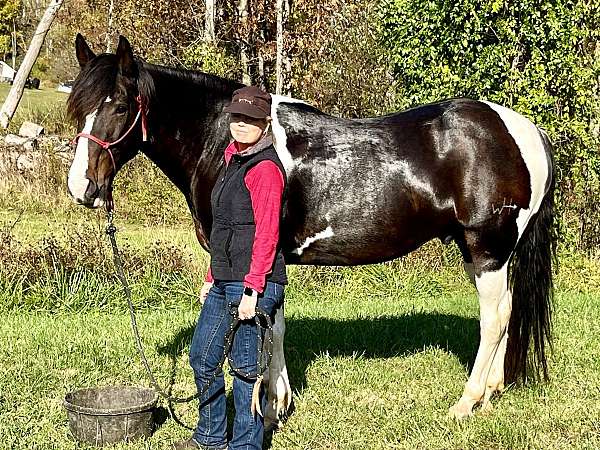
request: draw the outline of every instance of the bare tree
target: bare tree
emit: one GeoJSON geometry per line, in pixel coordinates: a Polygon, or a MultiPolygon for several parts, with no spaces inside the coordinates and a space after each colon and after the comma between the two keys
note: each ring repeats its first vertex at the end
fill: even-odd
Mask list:
{"type": "Polygon", "coordinates": [[[240,0],[238,6],[238,14],[240,26],[240,37],[239,41],[240,45],[240,60],[243,73],[242,82],[245,84],[251,84],[252,82],[250,74],[250,67],[249,69],[250,59],[248,53],[248,40],[249,36],[248,29],[248,0],[240,0]]]}
{"type": "Polygon", "coordinates": [[[106,36],[106,53],[110,53],[110,47],[111,39],[113,24],[114,2],[114,0],[110,0],[108,15],[108,22],[106,36]]]}
{"type": "Polygon", "coordinates": [[[0,111],[0,126],[6,130],[15,112],[23,93],[26,81],[37,58],[45,38],[56,15],[63,3],[63,0],[51,0],[42,18],[39,23],[23,61],[20,66],[14,78],[13,84],[9,93],[0,111]]]}
{"type": "Polygon", "coordinates": [[[215,6],[216,0],[206,0],[205,17],[205,28],[204,39],[206,42],[214,44],[216,40],[215,35],[215,6]]]}
{"type": "Polygon", "coordinates": [[[284,89],[284,85],[286,81],[286,72],[288,72],[289,65],[289,61],[286,61],[287,57],[285,49],[284,33],[285,25],[289,11],[289,0],[277,0],[276,4],[277,18],[277,25],[276,46],[277,50],[276,59],[276,94],[282,95],[284,89]]]}

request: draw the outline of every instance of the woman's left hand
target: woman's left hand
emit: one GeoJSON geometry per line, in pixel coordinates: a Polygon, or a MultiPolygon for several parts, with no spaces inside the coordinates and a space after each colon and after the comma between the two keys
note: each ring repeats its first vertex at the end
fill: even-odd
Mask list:
{"type": "Polygon", "coordinates": [[[254,294],[253,296],[243,295],[240,304],[238,308],[238,315],[241,320],[246,320],[254,318],[256,312],[257,298],[254,294]]]}

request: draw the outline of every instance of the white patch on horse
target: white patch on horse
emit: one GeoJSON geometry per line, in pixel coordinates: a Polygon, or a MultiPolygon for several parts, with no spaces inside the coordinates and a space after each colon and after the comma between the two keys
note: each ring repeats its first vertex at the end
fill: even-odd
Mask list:
{"type": "Polygon", "coordinates": [[[330,225],[324,230],[311,237],[308,237],[302,245],[291,252],[300,255],[301,255],[305,249],[309,247],[313,243],[319,240],[329,238],[334,236],[334,233],[330,225]]]}
{"type": "Polygon", "coordinates": [[[93,206],[94,208],[98,208],[104,206],[105,202],[104,199],[100,198],[101,197],[97,197],[94,199],[93,206]]]}
{"type": "MultiPolygon", "coordinates": [[[[82,201],[89,184],[89,180],[87,176],[88,163],[89,159],[88,152],[88,139],[84,137],[80,137],[78,140],[74,158],[69,171],[68,180],[68,185],[70,193],[75,201],[82,201]]],[[[86,116],[85,123],[82,132],[87,134],[91,134],[98,110],[97,110],[86,116]]]]}
{"type": "Polygon", "coordinates": [[[112,102],[112,100],[110,96],[108,96],[105,100],[105,101],[103,102],[108,103],[112,102]]]}
{"type": "Polygon", "coordinates": [[[520,239],[531,217],[538,211],[544,196],[547,191],[546,186],[549,185],[548,180],[550,176],[546,151],[538,128],[529,120],[516,112],[502,106],[487,101],[483,101],[499,115],[518,147],[530,175],[531,198],[527,209],[521,209],[516,220],[520,239]]]}
{"type": "MultiPolygon", "coordinates": [[[[340,151],[333,156],[326,159],[319,160],[316,164],[310,153],[306,153],[301,159],[296,160],[295,167],[307,169],[315,173],[320,173],[323,175],[330,173],[342,174],[344,170],[350,170],[356,163],[357,159],[351,155],[348,151],[340,151]]],[[[311,146],[310,140],[308,143],[309,150],[311,146]]]]}
{"type": "Polygon", "coordinates": [[[279,95],[272,95],[272,103],[271,110],[272,126],[275,148],[281,162],[285,169],[288,176],[289,176],[295,165],[294,161],[287,147],[287,136],[285,130],[278,120],[277,110],[280,103],[305,103],[303,101],[279,95]]]}

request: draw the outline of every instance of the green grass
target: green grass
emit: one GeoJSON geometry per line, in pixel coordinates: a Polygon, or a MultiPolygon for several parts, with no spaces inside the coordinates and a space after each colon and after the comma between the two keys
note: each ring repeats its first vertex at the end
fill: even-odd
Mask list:
{"type": "MultiPolygon", "coordinates": [[[[23,96],[19,105],[19,109],[39,109],[52,107],[56,104],[65,104],[68,94],[56,91],[56,87],[45,87],[43,86],[39,89],[25,89],[23,96]]],[[[11,85],[7,83],[0,83],[0,102],[4,102],[5,99],[11,87],[11,85]]]]}
{"type": "MultiPolygon", "coordinates": [[[[291,267],[286,299],[287,333],[285,347],[296,408],[282,430],[273,436],[272,449],[331,449],[598,448],[600,444],[600,298],[598,263],[579,257],[563,257],[555,315],[555,349],[550,362],[551,382],[522,388],[512,387],[495,401],[495,413],[458,423],[446,418],[447,408],[459,397],[476,350],[478,335],[478,308],[474,290],[468,284],[452,248],[441,251],[436,246],[393,264],[341,269],[291,267]]],[[[92,258],[97,245],[102,246],[101,218],[97,224],[73,223],[58,214],[57,220],[29,215],[16,225],[12,232],[23,242],[15,252],[36,250],[51,231],[57,241],[55,248],[61,264],[47,266],[32,285],[11,285],[6,266],[2,269],[0,320],[0,449],[85,449],[71,440],[62,401],[66,393],[78,388],[112,384],[149,385],[136,353],[124,301],[108,260],[81,261],[82,269],[73,269],[68,254],[80,247],[75,230],[89,232],[80,238],[91,241],[92,258]]],[[[138,317],[147,352],[161,383],[167,384],[176,361],[175,393],[193,393],[193,377],[187,362],[187,352],[198,310],[195,300],[206,265],[206,255],[196,246],[191,228],[182,227],[150,229],[121,222],[120,242],[129,244],[143,256],[141,267],[129,266],[137,304],[142,306],[138,317]],[[147,251],[159,235],[188,257],[171,261],[168,251],[160,251],[154,260],[147,251]]],[[[172,441],[187,436],[187,432],[168,419],[146,443],[120,444],[115,449],[167,449],[172,441]]],[[[194,404],[178,408],[187,424],[197,420],[194,404]]]]}
{"type": "MultiPolygon", "coordinates": [[[[47,133],[52,133],[59,134],[64,136],[71,135],[74,128],[67,119],[66,112],[66,102],[68,94],[56,91],[56,87],[42,87],[39,89],[25,89],[9,128],[9,132],[13,133],[17,133],[23,121],[28,120],[39,124],[45,127],[47,133]]],[[[8,83],[0,83],[0,102],[3,103],[11,87],[8,83]]]]}
{"type": "MultiPolygon", "coordinates": [[[[287,324],[286,351],[296,410],[279,433],[273,435],[272,449],[362,449],[411,448],[444,449],[485,448],[504,449],[527,448],[598,448],[600,444],[600,323],[597,319],[600,308],[600,296],[558,295],[555,322],[555,348],[550,365],[552,380],[544,385],[510,389],[495,401],[495,413],[458,423],[446,418],[447,409],[459,396],[466,377],[466,366],[473,360],[478,332],[477,309],[474,295],[409,298],[385,295],[360,299],[360,304],[340,290],[338,297],[324,297],[315,292],[304,292],[296,283],[287,294],[287,324]]],[[[83,449],[71,440],[62,403],[65,393],[78,388],[111,384],[146,385],[147,380],[135,352],[126,313],[49,314],[12,312],[0,314],[0,425],[0,448],[15,449],[83,449]]],[[[175,390],[180,393],[193,392],[192,373],[187,364],[186,352],[197,313],[197,307],[177,307],[166,311],[144,310],[138,317],[151,362],[162,384],[168,383],[174,357],[176,364],[175,390]],[[171,355],[166,348],[184,348],[171,355]]],[[[146,443],[117,445],[116,449],[168,449],[171,441],[187,436],[187,432],[168,419],[146,443]]],[[[178,408],[185,421],[193,423],[196,416],[194,404],[178,408]]]]}

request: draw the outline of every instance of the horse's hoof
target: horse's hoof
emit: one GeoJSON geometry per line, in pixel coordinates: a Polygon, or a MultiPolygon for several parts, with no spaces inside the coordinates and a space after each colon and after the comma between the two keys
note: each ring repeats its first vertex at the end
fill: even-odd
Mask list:
{"type": "Polygon", "coordinates": [[[484,415],[488,415],[492,413],[494,408],[492,402],[488,400],[489,401],[484,401],[481,406],[480,412],[484,415]]]}
{"type": "Polygon", "coordinates": [[[457,403],[450,408],[448,414],[450,418],[457,420],[463,420],[469,417],[473,416],[473,404],[470,404],[470,402],[466,402],[460,399],[457,403]]]}

